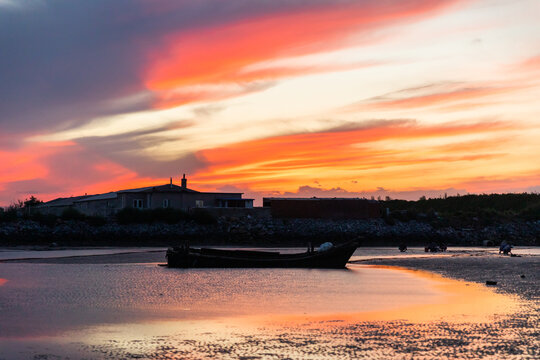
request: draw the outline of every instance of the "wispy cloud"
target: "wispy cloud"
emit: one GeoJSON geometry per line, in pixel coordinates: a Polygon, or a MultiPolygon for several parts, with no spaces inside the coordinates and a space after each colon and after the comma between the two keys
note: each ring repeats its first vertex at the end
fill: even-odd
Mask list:
{"type": "Polygon", "coordinates": [[[344,109],[345,111],[372,110],[402,110],[445,105],[446,109],[450,109],[450,105],[458,108],[479,106],[483,104],[474,101],[479,99],[510,92],[519,89],[515,86],[501,85],[480,85],[460,83],[442,83],[438,84],[429,84],[417,87],[404,89],[387,94],[370,98],[348,106],[344,109]]]}
{"type": "Polygon", "coordinates": [[[537,72],[535,71],[540,71],[540,55],[539,55],[527,59],[520,63],[517,67],[519,70],[532,71],[537,72]]]}
{"type": "Polygon", "coordinates": [[[345,42],[347,35],[384,24],[415,19],[443,8],[456,0],[391,1],[387,2],[365,1],[289,1],[281,0],[268,2],[214,1],[181,2],[170,0],[149,3],[142,0],[98,1],[5,2],[0,17],[0,33],[10,36],[0,36],[1,55],[0,60],[0,118],[5,129],[20,130],[30,126],[37,130],[48,131],[81,125],[98,116],[148,109],[151,105],[174,106],[206,96],[213,100],[245,92],[198,92],[178,91],[178,87],[220,83],[243,83],[268,81],[280,76],[303,72],[328,70],[319,68],[279,69],[255,72],[241,72],[245,66],[287,55],[316,53],[340,46],[345,42]]]}
{"type": "Polygon", "coordinates": [[[510,176],[502,174],[491,176],[478,176],[467,179],[455,179],[457,183],[473,192],[481,192],[488,193],[495,192],[499,193],[510,192],[520,192],[533,191],[540,186],[540,167],[523,173],[517,173],[510,176]]]}
{"type": "Polygon", "coordinates": [[[493,143],[478,143],[476,151],[471,152],[471,144],[460,144],[459,136],[492,133],[501,133],[512,128],[512,125],[497,122],[483,123],[444,124],[436,126],[421,126],[409,120],[399,121],[378,121],[367,126],[331,129],[322,132],[282,136],[240,143],[225,147],[201,151],[197,155],[207,163],[208,169],[196,174],[197,180],[203,183],[217,183],[228,180],[261,185],[276,183],[278,178],[289,186],[317,173],[346,172],[355,173],[377,169],[395,169],[422,164],[447,164],[451,162],[473,161],[500,156],[493,148],[493,143]],[[420,141],[428,140],[434,145],[416,145],[411,148],[400,145],[404,141],[420,141]],[[453,146],[442,147],[436,144],[437,140],[453,141],[453,146]],[[393,146],[387,147],[379,143],[392,142],[393,146]]]}
{"type": "MultiPolygon", "coordinates": [[[[300,68],[286,67],[276,67],[255,71],[247,69],[252,65],[282,57],[297,56],[331,50],[352,45],[347,37],[365,35],[382,26],[410,21],[444,8],[455,1],[423,1],[378,2],[366,1],[358,2],[352,1],[320,3],[302,6],[294,10],[288,8],[268,14],[244,18],[240,20],[196,31],[183,31],[166,36],[163,41],[163,46],[149,55],[151,59],[145,75],[145,83],[148,88],[161,94],[167,91],[196,84],[215,84],[259,81],[263,79],[274,79],[301,73],[333,70],[331,66],[304,66],[300,68]]],[[[336,70],[342,69],[344,65],[334,65],[336,70]]]]}

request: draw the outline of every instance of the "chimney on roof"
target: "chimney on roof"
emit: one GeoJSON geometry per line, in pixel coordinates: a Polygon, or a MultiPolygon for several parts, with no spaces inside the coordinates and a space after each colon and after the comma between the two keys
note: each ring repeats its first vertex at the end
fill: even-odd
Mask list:
{"type": "Polygon", "coordinates": [[[172,183],[173,185],[172,181],[172,177],[170,177],[170,186],[172,189],[172,183]]]}
{"type": "Polygon", "coordinates": [[[183,188],[187,188],[187,180],[185,176],[185,174],[183,174],[183,178],[181,180],[181,187],[183,188]]]}

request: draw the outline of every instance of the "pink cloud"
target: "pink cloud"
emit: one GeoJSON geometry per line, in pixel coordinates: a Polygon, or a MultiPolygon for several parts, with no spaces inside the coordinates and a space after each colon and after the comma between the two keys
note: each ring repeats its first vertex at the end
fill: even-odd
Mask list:
{"type": "MultiPolygon", "coordinates": [[[[272,79],[309,72],[328,71],[332,68],[305,67],[300,69],[290,68],[272,68],[262,71],[243,71],[250,65],[281,58],[315,53],[337,49],[353,43],[352,36],[367,35],[382,27],[411,21],[441,11],[458,0],[430,0],[412,1],[406,0],[391,2],[332,2],[303,7],[300,9],[244,18],[224,24],[170,34],[162,39],[160,48],[149,54],[150,62],[145,72],[144,77],[147,88],[158,93],[161,99],[156,105],[162,107],[167,105],[171,96],[167,91],[180,87],[205,84],[234,83],[241,83],[272,79]]],[[[210,94],[211,99],[215,99],[216,94],[210,94]]]]}
{"type": "Polygon", "coordinates": [[[139,177],[137,173],[98,155],[73,142],[62,142],[58,143],[37,143],[28,145],[14,151],[0,151],[0,204],[5,206],[19,199],[23,199],[30,195],[35,195],[42,200],[49,200],[53,198],[105,192],[125,188],[141,186],[166,181],[139,177]]]}

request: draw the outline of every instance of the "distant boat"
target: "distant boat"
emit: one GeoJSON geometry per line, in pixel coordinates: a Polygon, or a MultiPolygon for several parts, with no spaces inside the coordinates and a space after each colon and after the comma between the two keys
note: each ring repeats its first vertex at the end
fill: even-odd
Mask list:
{"type": "Polygon", "coordinates": [[[355,242],[350,242],[344,244],[321,248],[317,251],[309,251],[300,253],[288,254],[282,254],[278,252],[257,251],[245,250],[228,250],[205,248],[177,247],[168,249],[166,254],[168,267],[179,268],[345,268],[348,261],[359,245],[355,242]]]}

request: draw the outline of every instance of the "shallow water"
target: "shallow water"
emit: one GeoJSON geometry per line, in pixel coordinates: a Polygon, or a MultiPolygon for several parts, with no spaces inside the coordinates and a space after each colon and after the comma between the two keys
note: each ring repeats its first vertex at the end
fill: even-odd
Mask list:
{"type": "Polygon", "coordinates": [[[169,269],[150,264],[79,265],[75,264],[3,264],[0,270],[1,277],[7,280],[2,287],[0,298],[3,325],[0,329],[0,336],[18,336],[51,334],[90,324],[145,321],[149,319],[167,319],[172,318],[185,320],[224,317],[234,317],[263,314],[267,315],[349,313],[391,309],[397,306],[433,303],[443,292],[430,285],[429,280],[409,273],[369,267],[353,267],[348,270],[267,269],[169,269]],[[24,317],[26,322],[19,321],[24,317]]]}
{"type": "MultiPolygon", "coordinates": [[[[515,319],[521,305],[515,298],[495,293],[483,286],[447,279],[425,272],[350,264],[348,270],[266,269],[167,269],[152,263],[103,264],[60,264],[0,263],[0,359],[38,358],[186,358],[190,359],[325,358],[410,358],[411,351],[423,356],[441,358],[443,353],[429,351],[429,343],[437,343],[464,356],[471,353],[488,354],[493,351],[493,344],[519,346],[516,341],[529,335],[518,332],[493,340],[501,335],[501,323],[515,319]],[[395,342],[402,342],[404,346],[396,347],[395,342]]],[[[529,350],[528,344],[523,344],[519,354],[529,350]]],[[[383,255],[380,250],[372,250],[372,254],[383,255]]]]}
{"type": "MultiPolygon", "coordinates": [[[[103,255],[152,252],[161,251],[165,251],[167,248],[159,247],[125,247],[117,248],[113,247],[99,248],[85,248],[79,249],[75,248],[63,249],[48,248],[43,250],[0,248],[0,261],[23,259],[45,259],[103,255]]],[[[426,253],[423,247],[409,247],[406,252],[399,252],[396,247],[359,247],[351,259],[352,261],[373,259],[376,258],[394,258],[448,256],[467,253],[472,254],[476,253],[483,254],[498,254],[498,247],[450,247],[447,252],[435,253],[426,253]]],[[[518,255],[540,256],[540,247],[528,246],[521,246],[512,248],[512,252],[518,255]]],[[[307,248],[270,248],[244,247],[241,249],[248,249],[268,251],[278,251],[285,253],[303,252],[307,248]]],[[[226,247],[230,249],[236,247],[226,247]]]]}
{"type": "Polygon", "coordinates": [[[63,257],[84,256],[105,255],[152,251],[167,250],[163,248],[147,247],[128,247],[118,248],[112,247],[110,248],[97,248],[75,249],[61,249],[49,248],[42,250],[38,250],[24,249],[26,250],[16,249],[0,248],[0,261],[4,260],[27,259],[34,259],[57,258],[63,257]]]}

